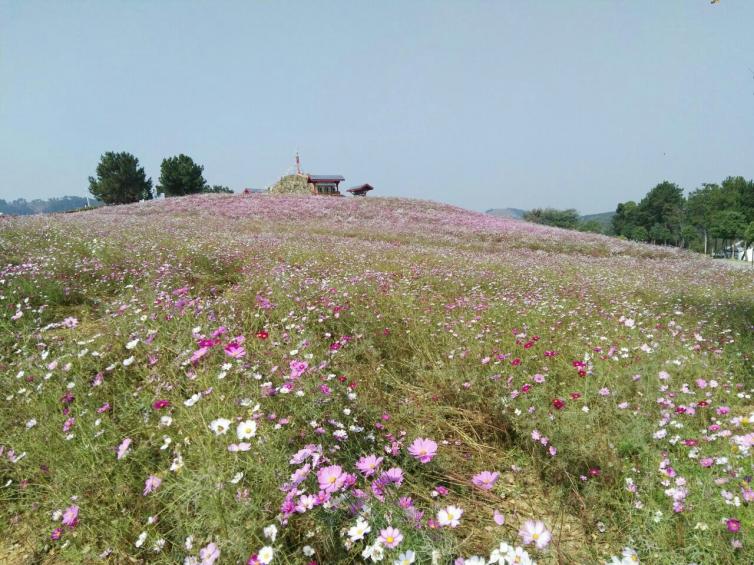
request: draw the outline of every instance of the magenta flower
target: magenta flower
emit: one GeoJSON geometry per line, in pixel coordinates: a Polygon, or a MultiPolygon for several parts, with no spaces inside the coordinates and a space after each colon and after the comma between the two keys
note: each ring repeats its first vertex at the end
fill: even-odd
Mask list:
{"type": "Polygon", "coordinates": [[[145,482],[145,486],[143,492],[143,496],[146,496],[157,489],[161,485],[162,479],[154,475],[150,475],[145,482]]]}
{"type": "Polygon", "coordinates": [[[64,422],[63,431],[65,433],[69,432],[71,430],[75,423],[75,418],[71,417],[64,422]]]}
{"type": "Polygon", "coordinates": [[[50,539],[54,541],[55,541],[59,540],[62,536],[63,531],[62,528],[56,528],[51,532],[50,537],[50,539]]]}
{"type": "Polygon", "coordinates": [[[369,454],[371,455],[364,456],[359,459],[356,464],[357,469],[366,477],[372,476],[380,465],[383,460],[383,457],[378,457],[373,454],[369,454]]]}
{"type": "Polygon", "coordinates": [[[736,533],[740,531],[741,525],[740,521],[736,519],[730,518],[731,519],[727,519],[726,524],[727,530],[732,533],[736,533]]]}
{"type": "Polygon", "coordinates": [[[130,446],[132,442],[131,438],[124,438],[117,448],[117,460],[119,460],[126,456],[129,450],[130,446]]]}
{"type": "Polygon", "coordinates": [[[158,410],[169,407],[170,405],[170,401],[162,399],[161,400],[157,400],[152,403],[152,407],[154,410],[158,410]]]}
{"type": "Polygon", "coordinates": [[[74,528],[78,522],[79,506],[73,505],[68,507],[63,514],[62,520],[62,524],[70,528],[74,528]]]}
{"type": "Polygon", "coordinates": [[[380,531],[379,541],[381,541],[384,546],[391,549],[397,547],[403,539],[403,536],[400,531],[396,528],[392,527],[388,527],[380,531]]]}
{"type": "Polygon", "coordinates": [[[246,355],[246,351],[244,347],[236,340],[235,340],[228,343],[224,348],[225,354],[233,358],[238,359],[246,355]]]}
{"type": "Polygon", "coordinates": [[[343,484],[344,478],[342,468],[337,465],[331,465],[333,466],[324,467],[318,470],[317,477],[320,489],[327,493],[333,493],[338,491],[343,484]]]}
{"type": "Polygon", "coordinates": [[[409,453],[422,463],[425,464],[431,461],[436,454],[437,448],[437,443],[430,439],[426,438],[416,438],[408,449],[409,453]]]}
{"type": "Polygon", "coordinates": [[[488,490],[492,489],[492,488],[499,477],[499,473],[497,472],[483,471],[478,474],[472,477],[472,483],[476,486],[484,490],[488,490]]]}

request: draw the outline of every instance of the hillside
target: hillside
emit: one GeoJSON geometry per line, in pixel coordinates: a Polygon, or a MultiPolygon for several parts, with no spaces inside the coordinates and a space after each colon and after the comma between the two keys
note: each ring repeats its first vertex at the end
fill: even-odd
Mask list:
{"type": "Polygon", "coordinates": [[[745,563],[754,561],[751,402],[754,284],[751,273],[684,251],[526,223],[431,202],[393,198],[336,198],[284,195],[201,195],[60,215],[0,219],[0,343],[2,524],[0,561],[38,563],[315,563],[323,565],[363,562],[464,564],[521,562],[556,563],[745,563]]]}
{"type": "Polygon", "coordinates": [[[582,215],[580,218],[581,221],[585,222],[593,220],[599,222],[602,226],[608,227],[611,225],[612,219],[615,214],[614,210],[609,212],[598,213],[592,214],[582,215]]]}
{"type": "Polygon", "coordinates": [[[522,219],[527,210],[512,208],[503,208],[501,209],[490,209],[485,212],[494,216],[503,218],[512,219],[522,219]]]}

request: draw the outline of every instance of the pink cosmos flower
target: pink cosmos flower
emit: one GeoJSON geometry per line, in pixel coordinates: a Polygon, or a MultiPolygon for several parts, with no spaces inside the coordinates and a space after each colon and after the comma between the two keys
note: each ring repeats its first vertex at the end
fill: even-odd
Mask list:
{"type": "Polygon", "coordinates": [[[301,361],[294,360],[290,362],[289,367],[291,371],[290,377],[294,379],[299,378],[308,368],[308,363],[301,361]]]}
{"type": "Polygon", "coordinates": [[[500,526],[504,525],[505,521],[505,516],[497,510],[494,510],[493,515],[493,519],[495,523],[499,526],[500,526]]]}
{"type": "Polygon", "coordinates": [[[205,356],[206,356],[209,351],[209,347],[201,347],[193,353],[189,361],[193,364],[195,364],[205,356]]]}
{"type": "Polygon", "coordinates": [[[126,456],[129,450],[130,446],[132,442],[131,438],[124,438],[117,448],[117,460],[119,460],[126,456]]]}
{"type": "Polygon", "coordinates": [[[63,531],[62,528],[55,528],[50,535],[50,539],[54,541],[55,541],[59,540],[62,536],[63,531]]]}
{"type": "Polygon", "coordinates": [[[727,520],[726,521],[726,526],[728,531],[732,533],[737,533],[740,529],[741,525],[740,521],[736,519],[731,518],[727,520]]]}
{"type": "Polygon", "coordinates": [[[472,477],[472,483],[476,486],[484,490],[488,490],[492,489],[492,488],[499,477],[499,473],[497,472],[483,471],[478,474],[472,477]]]}
{"type": "Polygon", "coordinates": [[[225,354],[233,358],[238,359],[246,355],[246,351],[244,347],[239,343],[238,339],[230,342],[224,347],[225,354]]]}
{"type": "Polygon", "coordinates": [[[371,455],[364,456],[359,459],[356,464],[357,469],[366,477],[372,476],[380,465],[383,460],[383,457],[378,457],[373,454],[369,454],[371,455]]]}
{"type": "Polygon", "coordinates": [[[427,438],[416,438],[408,449],[409,453],[423,464],[430,462],[436,454],[437,448],[438,447],[436,442],[427,438]]]}
{"type": "Polygon", "coordinates": [[[519,534],[525,546],[533,542],[538,549],[544,549],[549,543],[551,539],[551,533],[546,528],[545,524],[541,521],[527,520],[520,529],[519,534]]]}
{"type": "Polygon", "coordinates": [[[69,432],[72,428],[75,423],[75,418],[71,417],[72,418],[69,418],[64,422],[63,431],[65,433],[69,432]]]}
{"type": "Polygon", "coordinates": [[[343,484],[344,478],[342,468],[338,465],[333,465],[319,469],[317,473],[317,477],[320,489],[327,493],[333,493],[338,491],[343,484]]]}
{"type": "Polygon", "coordinates": [[[215,543],[211,543],[206,546],[200,550],[199,555],[201,559],[201,565],[212,565],[219,559],[220,553],[220,549],[215,543]]]}
{"type": "Polygon", "coordinates": [[[161,400],[157,400],[152,403],[152,407],[154,410],[158,410],[169,407],[170,405],[170,401],[162,399],[161,400]]]}
{"type": "Polygon", "coordinates": [[[392,527],[388,527],[380,531],[379,541],[381,541],[384,546],[390,549],[397,547],[403,539],[403,536],[400,531],[396,528],[392,527]]]}
{"type": "Polygon", "coordinates": [[[143,496],[146,496],[157,489],[161,485],[162,479],[154,475],[150,475],[145,482],[145,486],[143,492],[143,496]]]}
{"type": "Polygon", "coordinates": [[[78,521],[79,507],[74,504],[66,509],[63,515],[61,524],[73,529],[77,525],[78,521]]]}

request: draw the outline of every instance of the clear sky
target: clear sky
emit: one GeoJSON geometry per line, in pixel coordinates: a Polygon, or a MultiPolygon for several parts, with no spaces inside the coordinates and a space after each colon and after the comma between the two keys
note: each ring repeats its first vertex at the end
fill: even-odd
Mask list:
{"type": "Polygon", "coordinates": [[[709,0],[369,1],[64,1],[0,0],[0,199],[84,195],[101,153],[110,150],[135,153],[156,185],[163,157],[185,152],[204,166],[207,181],[236,189],[267,186],[292,169],[295,151],[300,150],[304,171],[316,174],[343,174],[348,185],[370,182],[376,194],[429,198],[479,210],[495,207],[575,207],[584,213],[612,210],[618,201],[639,198],[658,181],[671,180],[688,189],[732,175],[754,176],[754,0],[723,0],[711,6],[709,0]]]}

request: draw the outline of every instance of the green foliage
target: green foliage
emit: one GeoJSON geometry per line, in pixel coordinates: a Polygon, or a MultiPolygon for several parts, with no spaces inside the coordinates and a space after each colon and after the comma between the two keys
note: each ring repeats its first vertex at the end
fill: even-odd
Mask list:
{"type": "Polygon", "coordinates": [[[168,196],[179,196],[199,193],[207,191],[207,183],[202,174],[204,168],[196,163],[187,155],[181,154],[177,156],[166,158],[162,161],[158,190],[168,196]]]}
{"type": "Polygon", "coordinates": [[[713,214],[710,229],[710,233],[715,237],[725,240],[733,239],[742,235],[746,228],[744,215],[740,212],[733,210],[724,210],[713,214]]]}
{"type": "Polygon", "coordinates": [[[139,162],[137,158],[128,152],[106,152],[101,158],[96,170],[97,178],[89,177],[89,191],[97,199],[107,204],[122,204],[135,202],[152,198],[152,181],[146,177],[143,167],[139,167],[139,162]]]}
{"type": "Polygon", "coordinates": [[[523,219],[530,222],[568,229],[576,229],[579,223],[579,213],[574,209],[561,210],[550,208],[536,208],[525,213],[523,219]]]}
{"type": "Polygon", "coordinates": [[[211,186],[207,186],[201,191],[204,193],[224,193],[231,194],[235,191],[226,186],[220,185],[213,185],[211,186]]]}

